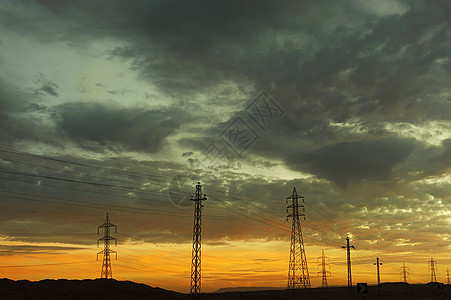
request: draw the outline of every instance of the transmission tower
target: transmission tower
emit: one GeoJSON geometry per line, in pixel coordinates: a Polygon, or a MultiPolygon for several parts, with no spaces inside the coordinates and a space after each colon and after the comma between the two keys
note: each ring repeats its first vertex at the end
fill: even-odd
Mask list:
{"type": "Polygon", "coordinates": [[[379,262],[379,258],[377,256],[377,259],[376,263],[373,264],[377,266],[377,283],[379,287],[380,284],[380,270],[379,266],[383,264],[379,262]]]}
{"type": "Polygon", "coordinates": [[[427,263],[429,264],[429,269],[431,276],[431,282],[437,282],[436,278],[437,262],[431,256],[431,260],[427,263]]]}
{"type": "Polygon", "coordinates": [[[350,247],[349,238],[349,237],[346,238],[347,244],[347,245],[341,247],[347,250],[347,262],[348,284],[348,288],[351,288],[352,286],[352,282],[351,267],[351,263],[350,248],[355,249],[355,247],[351,245],[350,247]]]}
{"type": "Polygon", "coordinates": [[[99,234],[100,228],[104,228],[104,236],[97,241],[97,248],[100,241],[104,241],[104,249],[97,253],[97,261],[99,254],[103,254],[103,262],[101,272],[101,278],[112,279],[112,272],[110,254],[112,253],[116,254],[116,260],[117,258],[117,252],[110,249],[110,241],[113,240],[115,241],[115,245],[117,246],[117,239],[110,236],[110,227],[115,227],[115,233],[117,233],[117,226],[109,222],[109,217],[107,212],[106,214],[105,223],[99,226],[98,225],[97,234],[99,234]]]}
{"type": "Polygon", "coordinates": [[[202,187],[199,181],[196,187],[196,195],[189,200],[194,201],[194,216],[193,239],[192,257],[191,270],[191,274],[190,293],[195,295],[200,294],[201,288],[201,226],[202,206],[202,201],[207,200],[206,195],[202,195],[202,187]]]}
{"type": "Polygon", "coordinates": [[[331,272],[326,270],[326,266],[330,268],[330,258],[324,255],[324,250],[322,250],[322,256],[317,258],[317,262],[321,261],[318,266],[319,267],[321,267],[321,271],[317,273],[322,275],[322,288],[327,288],[328,286],[327,280],[327,276],[331,276],[331,272]]]}
{"type": "Polygon", "coordinates": [[[286,199],[293,200],[287,207],[287,213],[290,209],[292,212],[286,218],[292,217],[291,245],[290,250],[290,255],[288,279],[288,289],[311,288],[311,285],[304,246],[303,238],[301,229],[300,216],[305,217],[305,213],[299,213],[299,208],[301,208],[303,212],[305,211],[303,204],[299,204],[299,199],[304,203],[304,197],[297,194],[295,187],[294,186],[292,195],[286,199]]]}
{"type": "Polygon", "coordinates": [[[451,284],[450,281],[450,275],[448,267],[447,270],[445,274],[446,276],[446,281],[448,285],[451,284]]]}
{"type": "Polygon", "coordinates": [[[406,282],[407,284],[407,280],[410,274],[408,271],[409,268],[405,266],[405,264],[404,262],[402,268],[401,266],[401,271],[400,276],[401,274],[401,278],[405,284],[406,282]]]}

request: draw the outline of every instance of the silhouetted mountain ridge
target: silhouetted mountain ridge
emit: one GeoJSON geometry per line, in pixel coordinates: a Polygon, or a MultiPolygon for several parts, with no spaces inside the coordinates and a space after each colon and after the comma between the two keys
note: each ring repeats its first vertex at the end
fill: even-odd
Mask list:
{"type": "MultiPolygon", "coordinates": [[[[101,300],[142,300],[147,299],[170,300],[184,300],[192,299],[191,295],[179,293],[129,281],[119,281],[111,279],[79,280],[66,280],[66,279],[34,281],[23,280],[15,281],[7,279],[0,279],[0,299],[15,300],[76,300],[88,300],[92,299],[101,300]]],[[[236,287],[234,288],[223,288],[214,293],[206,293],[199,295],[196,299],[228,300],[243,299],[251,300],[272,299],[286,300],[296,298],[307,300],[347,300],[349,290],[355,300],[363,296],[358,294],[355,286],[350,290],[345,287],[314,288],[309,290],[287,290],[271,287],[236,287]]],[[[417,284],[391,283],[384,283],[379,286],[368,286],[365,300],[387,299],[406,300],[414,299],[419,300],[440,300],[451,299],[451,285],[446,285],[439,283],[417,284]]]]}
{"type": "Polygon", "coordinates": [[[214,292],[217,293],[237,292],[241,292],[260,291],[264,291],[279,290],[283,290],[286,288],[276,287],[228,287],[224,288],[221,288],[214,292]]]}
{"type": "Polygon", "coordinates": [[[102,279],[68,280],[64,279],[52,280],[48,279],[40,281],[33,281],[23,280],[15,281],[7,279],[0,279],[0,298],[9,300],[42,299],[51,300],[78,299],[99,299],[122,300],[132,299],[136,300],[147,299],[159,299],[164,300],[185,299],[185,295],[159,288],[154,288],[144,284],[136,283],[129,281],[119,281],[112,279],[102,279]]]}

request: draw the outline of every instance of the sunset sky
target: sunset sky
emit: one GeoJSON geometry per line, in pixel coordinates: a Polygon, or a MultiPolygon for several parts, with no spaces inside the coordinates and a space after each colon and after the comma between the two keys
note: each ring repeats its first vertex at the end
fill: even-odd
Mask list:
{"type": "Polygon", "coordinates": [[[404,261],[409,268],[411,283],[429,283],[428,262],[432,256],[438,263],[437,280],[445,283],[445,271],[451,264],[451,1],[372,0],[309,1],[113,0],[0,0],[0,278],[40,280],[48,278],[91,279],[100,277],[101,261],[96,261],[98,230],[108,211],[111,223],[118,225],[117,244],[118,260],[113,260],[113,277],[189,293],[193,216],[192,196],[199,180],[208,199],[204,202],[202,228],[202,291],[211,292],[223,287],[249,286],[286,287],[287,281],[291,225],[287,220],[286,201],[294,186],[305,199],[305,217],[302,227],[311,280],[314,287],[322,285],[317,260],[323,249],[330,260],[330,285],[347,285],[345,237],[352,239],[353,282],[376,283],[376,256],[381,259],[381,282],[400,281],[400,268],[404,261]]]}

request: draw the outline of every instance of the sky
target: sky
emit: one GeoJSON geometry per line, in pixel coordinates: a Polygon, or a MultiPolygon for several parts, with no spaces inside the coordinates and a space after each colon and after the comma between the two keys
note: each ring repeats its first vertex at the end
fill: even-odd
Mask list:
{"type": "Polygon", "coordinates": [[[124,1],[0,0],[0,277],[35,280],[50,278],[84,279],[100,277],[101,261],[96,261],[98,228],[108,211],[112,223],[117,225],[117,260],[112,261],[113,277],[184,292],[189,292],[193,217],[192,196],[199,181],[208,200],[204,201],[202,225],[202,291],[211,292],[223,287],[246,286],[287,287],[291,226],[286,200],[294,188],[304,197],[305,219],[300,218],[312,287],[321,285],[317,260],[323,249],[330,260],[330,285],[346,285],[346,236],[356,248],[352,252],[353,282],[376,283],[375,257],[381,258],[381,282],[399,282],[402,263],[409,267],[411,283],[429,283],[428,260],[437,260],[437,281],[445,282],[445,269],[450,267],[451,183],[451,3],[447,1],[344,0],[340,1],[213,1],[149,0],[124,1]]]}

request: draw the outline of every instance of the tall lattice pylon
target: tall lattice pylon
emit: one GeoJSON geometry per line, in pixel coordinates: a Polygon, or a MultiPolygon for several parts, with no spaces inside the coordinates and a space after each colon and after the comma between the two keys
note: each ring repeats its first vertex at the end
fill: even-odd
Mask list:
{"type": "Polygon", "coordinates": [[[431,256],[431,260],[427,263],[429,264],[429,269],[431,277],[431,282],[437,282],[436,275],[437,265],[437,261],[435,261],[431,256]]]}
{"type": "Polygon", "coordinates": [[[299,200],[304,201],[304,197],[297,194],[295,187],[294,186],[292,195],[286,199],[291,201],[287,207],[287,213],[290,209],[292,213],[288,215],[287,218],[292,218],[292,226],[291,239],[290,256],[288,278],[288,289],[311,288],[311,284],[309,274],[302,233],[300,220],[299,216],[305,217],[304,211],[305,211],[303,204],[299,204],[299,200]],[[301,214],[298,209],[303,209],[301,214]]]}
{"type": "Polygon", "coordinates": [[[207,200],[206,195],[202,195],[202,187],[199,181],[196,187],[196,195],[189,200],[194,201],[194,217],[193,238],[192,257],[191,270],[191,274],[190,293],[195,295],[200,294],[201,290],[201,228],[202,206],[202,201],[207,200]]]}
{"type": "Polygon", "coordinates": [[[110,249],[110,241],[113,240],[115,241],[115,245],[117,246],[117,239],[110,236],[110,228],[113,227],[115,228],[115,232],[117,233],[117,226],[109,222],[109,217],[107,212],[106,214],[105,223],[99,226],[98,225],[97,234],[99,234],[100,227],[104,229],[104,236],[97,241],[97,248],[100,241],[104,241],[104,249],[97,253],[97,261],[99,254],[103,254],[103,262],[101,272],[101,278],[112,279],[112,271],[110,254],[112,253],[116,254],[116,260],[117,258],[117,252],[110,249]]]}
{"type": "Polygon", "coordinates": [[[450,273],[448,267],[446,273],[445,271],[446,281],[447,283],[445,284],[449,284],[447,285],[451,284],[450,279],[450,273]]]}
{"type": "Polygon", "coordinates": [[[403,283],[407,283],[407,281],[409,277],[410,273],[409,274],[408,269],[409,269],[405,264],[404,262],[403,265],[401,268],[401,273],[400,271],[401,278],[403,281],[403,283]]]}
{"type": "Polygon", "coordinates": [[[327,280],[327,276],[331,276],[331,272],[325,269],[328,267],[330,267],[330,258],[326,256],[325,257],[324,250],[322,250],[322,256],[317,258],[317,262],[321,261],[318,265],[319,268],[321,268],[321,271],[317,273],[319,274],[317,275],[321,274],[322,280],[322,288],[327,288],[328,286],[327,280]]]}

